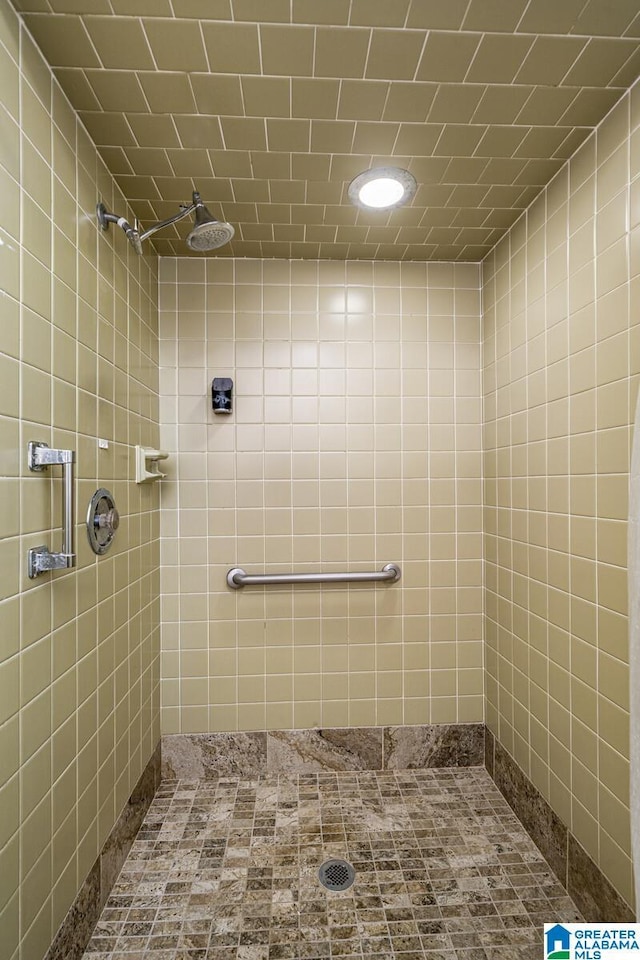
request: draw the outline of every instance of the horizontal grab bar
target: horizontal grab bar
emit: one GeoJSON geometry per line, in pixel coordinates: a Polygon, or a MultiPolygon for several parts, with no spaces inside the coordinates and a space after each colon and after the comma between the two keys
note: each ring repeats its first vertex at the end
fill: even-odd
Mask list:
{"type": "Polygon", "coordinates": [[[267,574],[249,575],[241,568],[231,568],[227,574],[227,583],[230,588],[237,589],[247,586],[290,584],[300,583],[305,584],[355,582],[387,582],[391,583],[399,581],[401,577],[401,570],[399,566],[393,563],[388,563],[378,572],[301,573],[267,574]]]}

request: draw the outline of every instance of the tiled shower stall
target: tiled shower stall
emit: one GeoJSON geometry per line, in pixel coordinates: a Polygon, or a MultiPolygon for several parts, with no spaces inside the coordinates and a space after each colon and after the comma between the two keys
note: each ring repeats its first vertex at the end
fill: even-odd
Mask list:
{"type": "Polygon", "coordinates": [[[162,491],[163,724],[165,733],[480,721],[483,717],[482,628],[482,525],[480,271],[478,264],[237,261],[162,258],[159,270],[161,445],[172,453],[162,491]],[[376,569],[395,561],[403,569],[400,584],[374,591],[369,586],[229,591],[226,570],[236,566],[282,571],[299,567],[310,570],[376,569]],[[232,375],[237,389],[233,417],[211,415],[210,377],[232,375]]]}
{"type": "MultiPolygon", "coordinates": [[[[629,829],[629,727],[626,547],[630,445],[640,360],[640,86],[634,85],[481,264],[303,261],[137,257],[120,234],[98,235],[94,213],[97,195],[123,210],[126,204],[91,140],[17,16],[4,1],[0,5],[0,306],[0,959],[35,960],[79,956],[110,891],[160,781],[160,740],[165,735],[165,778],[119,883],[146,881],[135,872],[150,843],[195,831],[191,816],[263,804],[266,834],[296,804],[391,804],[406,831],[395,850],[417,841],[425,864],[432,844],[415,793],[423,794],[458,837],[461,857],[469,840],[454,815],[487,829],[487,843],[513,842],[517,848],[508,871],[566,921],[572,908],[491,781],[505,795],[586,917],[600,905],[608,921],[633,915],[633,884],[629,829]],[[27,471],[26,448],[31,439],[77,450],[78,569],[32,582],[26,575],[26,550],[59,536],[59,486],[27,471]],[[393,585],[228,590],[226,571],[378,569],[398,562],[403,578],[393,585]],[[123,518],[112,551],[97,561],[79,523],[93,490],[105,484],[115,493],[123,518]],[[160,483],[135,485],[133,449],[137,443],[169,451],[160,483]],[[209,405],[213,376],[235,379],[234,413],[216,418],[209,405]]],[[[327,841],[335,853],[349,838],[362,850],[381,823],[339,822],[336,814],[327,841]]],[[[480,951],[483,941],[416,941],[413,928],[403,952],[480,951]]],[[[285,860],[253,867],[252,882],[281,880],[291,864],[285,860]]],[[[296,954],[263,952],[259,937],[237,960],[296,954]]]]}

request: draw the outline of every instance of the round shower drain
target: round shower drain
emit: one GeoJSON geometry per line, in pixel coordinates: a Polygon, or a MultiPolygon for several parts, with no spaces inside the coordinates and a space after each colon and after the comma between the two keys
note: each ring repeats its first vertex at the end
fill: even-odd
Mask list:
{"type": "Polygon", "coordinates": [[[355,879],[355,871],[352,865],[346,861],[341,859],[331,859],[322,864],[318,874],[321,884],[326,888],[333,891],[341,891],[349,888],[353,883],[355,879]]]}

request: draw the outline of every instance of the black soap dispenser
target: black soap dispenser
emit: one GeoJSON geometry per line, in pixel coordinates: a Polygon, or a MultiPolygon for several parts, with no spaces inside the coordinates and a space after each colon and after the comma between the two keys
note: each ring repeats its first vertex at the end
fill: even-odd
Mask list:
{"type": "Polygon", "coordinates": [[[232,400],[233,380],[230,378],[223,377],[221,378],[214,378],[212,382],[212,405],[214,413],[219,414],[230,414],[232,411],[232,400]]]}

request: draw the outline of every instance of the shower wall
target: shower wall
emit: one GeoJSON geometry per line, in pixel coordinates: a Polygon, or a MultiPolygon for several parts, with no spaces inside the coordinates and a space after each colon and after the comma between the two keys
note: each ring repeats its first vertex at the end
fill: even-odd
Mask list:
{"type": "Polygon", "coordinates": [[[640,88],[637,84],[620,102],[484,262],[484,435],[488,726],[626,900],[632,902],[629,826],[629,715],[626,556],[629,450],[640,366],[640,88]]]}
{"type": "Polygon", "coordinates": [[[162,487],[162,722],[164,733],[478,721],[483,719],[481,482],[480,301],[479,265],[261,261],[179,258],[160,262],[161,437],[171,455],[162,487]],[[402,581],[395,585],[228,589],[225,576],[236,564],[250,572],[372,570],[392,561],[402,565],[402,581]],[[231,416],[212,414],[211,379],[231,375],[235,384],[235,409],[231,416]]]}
{"type": "Polygon", "coordinates": [[[156,259],[135,257],[120,232],[98,237],[94,213],[98,193],[121,210],[124,205],[87,134],[6,0],[0,0],[0,580],[0,958],[41,960],[158,742],[158,560],[158,491],[131,483],[132,443],[158,443],[156,259]],[[44,575],[33,582],[26,577],[26,549],[42,544],[60,549],[59,467],[44,475],[29,474],[26,464],[27,441],[34,439],[77,450],[77,517],[82,520],[91,494],[102,483],[114,492],[123,517],[113,551],[99,561],[89,549],[82,523],[77,528],[78,568],[74,571],[44,575]],[[108,440],[109,449],[98,449],[98,437],[108,440]]]}

